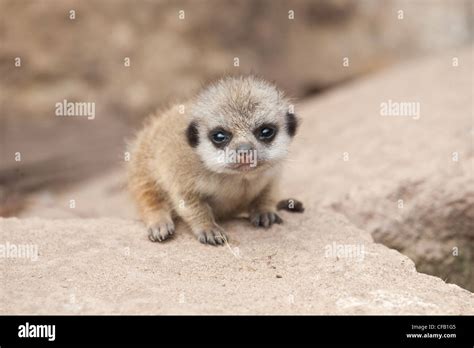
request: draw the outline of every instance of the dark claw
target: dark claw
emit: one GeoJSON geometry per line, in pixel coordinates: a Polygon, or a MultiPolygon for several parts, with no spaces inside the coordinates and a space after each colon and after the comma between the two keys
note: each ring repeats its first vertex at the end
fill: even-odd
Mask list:
{"type": "Polygon", "coordinates": [[[251,223],[256,227],[258,227],[260,224],[260,215],[256,214],[256,216],[255,214],[253,218],[252,216],[251,223]]]}
{"type": "Polygon", "coordinates": [[[162,242],[166,240],[172,236],[175,230],[174,224],[170,223],[166,223],[168,224],[160,224],[154,225],[148,228],[148,237],[150,241],[155,242],[162,242]]]}
{"type": "Polygon", "coordinates": [[[250,222],[256,227],[262,227],[267,228],[271,227],[274,223],[280,224],[284,221],[275,213],[271,212],[267,212],[265,213],[255,213],[251,215],[250,222]]]}
{"type": "Polygon", "coordinates": [[[207,243],[205,234],[201,234],[198,238],[199,242],[203,243],[201,244],[205,244],[207,243]]]}
{"type": "Polygon", "coordinates": [[[204,231],[199,234],[198,237],[199,242],[200,242],[204,244],[209,244],[214,246],[226,244],[224,243],[228,240],[224,233],[219,230],[213,231],[215,230],[211,230],[209,231],[204,231]]]}
{"type": "Polygon", "coordinates": [[[261,224],[264,228],[268,228],[270,224],[270,220],[269,215],[270,214],[272,213],[264,213],[263,215],[262,213],[261,220],[261,224]]]}
{"type": "Polygon", "coordinates": [[[275,223],[280,224],[284,223],[283,222],[283,220],[278,216],[280,215],[274,214],[275,218],[275,223]]]}
{"type": "Polygon", "coordinates": [[[212,245],[216,245],[216,242],[213,235],[211,234],[212,232],[211,233],[207,235],[207,243],[212,245]]]}
{"type": "Polygon", "coordinates": [[[220,245],[226,244],[225,243],[226,239],[219,235],[217,236],[215,236],[216,243],[220,245]]]}

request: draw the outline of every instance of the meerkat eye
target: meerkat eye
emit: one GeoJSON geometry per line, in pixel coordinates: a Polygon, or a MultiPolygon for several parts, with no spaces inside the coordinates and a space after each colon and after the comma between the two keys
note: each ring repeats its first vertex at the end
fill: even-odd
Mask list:
{"type": "Polygon", "coordinates": [[[259,127],[255,132],[256,137],[260,140],[265,142],[269,142],[270,141],[275,137],[277,130],[276,126],[270,125],[266,125],[259,127]]]}
{"type": "Polygon", "coordinates": [[[226,140],[227,138],[227,136],[222,132],[218,132],[212,135],[213,142],[220,143],[226,140]]]}
{"type": "Polygon", "coordinates": [[[274,134],[274,129],[270,128],[263,128],[260,132],[260,137],[263,138],[271,138],[274,134]]]}
{"type": "Polygon", "coordinates": [[[215,144],[218,145],[224,145],[230,141],[231,135],[231,134],[221,129],[216,129],[218,130],[211,131],[210,136],[211,141],[215,144]]]}

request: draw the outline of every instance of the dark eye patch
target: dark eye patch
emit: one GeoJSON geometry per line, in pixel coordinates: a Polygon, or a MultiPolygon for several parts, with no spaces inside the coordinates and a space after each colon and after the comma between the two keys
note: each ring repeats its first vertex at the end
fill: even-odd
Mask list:
{"type": "Polygon", "coordinates": [[[222,148],[226,146],[230,141],[232,138],[232,133],[227,131],[222,128],[219,127],[214,129],[209,132],[209,138],[213,144],[215,146],[218,148],[222,148]]]}
{"type": "Polygon", "coordinates": [[[254,132],[255,137],[260,141],[266,143],[270,143],[275,137],[278,131],[278,127],[276,125],[272,124],[264,124],[255,129],[254,132]]]}
{"type": "Polygon", "coordinates": [[[191,147],[197,147],[197,146],[199,143],[199,133],[197,127],[197,123],[193,121],[193,122],[190,123],[186,130],[186,135],[188,143],[191,147]]]}
{"type": "Polygon", "coordinates": [[[286,115],[286,126],[288,134],[292,137],[295,135],[298,127],[298,121],[295,115],[295,114],[288,112],[286,115]]]}

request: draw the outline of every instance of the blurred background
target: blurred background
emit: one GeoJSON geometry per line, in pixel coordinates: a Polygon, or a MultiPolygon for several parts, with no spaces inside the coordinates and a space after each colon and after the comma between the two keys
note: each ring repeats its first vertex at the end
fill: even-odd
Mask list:
{"type": "Polygon", "coordinates": [[[56,189],[77,180],[82,180],[123,160],[124,138],[131,134],[145,116],[156,108],[190,94],[207,81],[227,73],[257,73],[276,83],[297,99],[324,92],[328,89],[410,58],[465,45],[473,39],[471,0],[359,0],[235,0],[167,1],[91,0],[87,1],[31,0],[0,0],[0,91],[1,161],[0,170],[1,216],[14,215],[23,205],[25,196],[37,190],[56,189]],[[65,99],[71,101],[90,101],[96,103],[96,120],[54,117],[55,104],[65,99]],[[21,172],[16,166],[15,155],[18,151],[22,156],[21,172]],[[350,66],[343,66],[343,57],[350,57],[350,66]],[[21,60],[21,67],[14,66],[18,56],[21,60]],[[234,58],[239,58],[239,67],[234,67],[234,58]]]}
{"type": "MultiPolygon", "coordinates": [[[[42,210],[28,210],[32,204],[43,207],[58,199],[53,196],[74,186],[90,198],[98,190],[120,190],[122,183],[110,186],[109,177],[84,187],[76,185],[120,167],[124,162],[125,143],[151,111],[190,95],[207,82],[225,74],[255,73],[275,82],[299,102],[322,98],[328,90],[335,89],[400,64],[473,45],[473,0],[202,0],[198,1],[94,0],[0,0],[0,216],[33,216],[62,217],[65,210],[46,213],[42,210]],[[96,114],[94,121],[83,117],[55,117],[55,104],[64,100],[75,102],[95,102],[96,114]]],[[[94,212],[77,210],[74,216],[85,217],[102,216],[105,208],[111,211],[117,199],[107,201],[94,199],[94,212]]],[[[474,277],[470,269],[457,282],[474,289],[474,277]]],[[[438,274],[438,269],[428,269],[427,273],[438,274]]]]}

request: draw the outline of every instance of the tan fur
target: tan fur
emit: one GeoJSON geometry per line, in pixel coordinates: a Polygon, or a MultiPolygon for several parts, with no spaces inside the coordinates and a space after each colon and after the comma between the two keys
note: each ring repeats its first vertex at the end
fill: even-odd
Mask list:
{"type": "MultiPolygon", "coordinates": [[[[276,213],[277,185],[281,163],[275,163],[264,170],[251,171],[240,175],[214,172],[205,166],[196,150],[189,145],[185,134],[191,118],[190,113],[197,101],[193,99],[185,105],[186,114],[181,114],[177,105],[164,112],[159,112],[151,116],[130,147],[131,157],[128,169],[129,189],[137,203],[140,214],[148,229],[152,240],[163,241],[175,232],[173,220],[179,217],[188,225],[202,243],[221,244],[227,239],[216,221],[234,217],[240,214],[247,214],[276,213]]],[[[241,90],[231,94],[239,104],[253,109],[253,102],[242,100],[245,96],[241,90]]],[[[202,133],[200,141],[207,141],[202,133]]],[[[238,105],[231,105],[233,109],[238,105]]]]}

